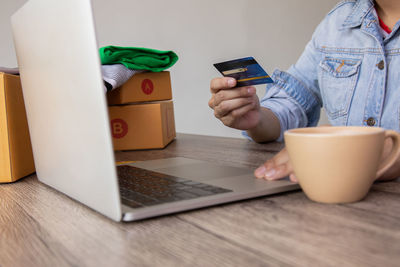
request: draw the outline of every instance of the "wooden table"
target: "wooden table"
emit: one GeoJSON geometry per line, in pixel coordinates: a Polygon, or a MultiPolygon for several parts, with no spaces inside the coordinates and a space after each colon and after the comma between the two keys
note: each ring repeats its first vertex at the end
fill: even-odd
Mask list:
{"type": "MultiPolygon", "coordinates": [[[[314,203],[307,199],[301,191],[286,193],[173,215],[131,223],[116,223],[41,183],[32,175],[16,183],[0,185],[0,266],[196,266],[400,266],[400,181],[375,184],[366,199],[358,203],[342,205],[329,205],[314,203]]],[[[282,145],[278,143],[259,145],[243,139],[224,138],[179,134],[176,140],[164,150],[117,152],[117,160],[142,160],[182,156],[237,166],[256,167],[281,149],[282,145]]]]}

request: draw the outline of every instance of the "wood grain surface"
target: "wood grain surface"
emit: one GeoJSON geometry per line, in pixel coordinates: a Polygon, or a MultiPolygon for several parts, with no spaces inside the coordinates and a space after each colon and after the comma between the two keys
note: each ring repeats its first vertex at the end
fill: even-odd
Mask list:
{"type": "MultiPolygon", "coordinates": [[[[0,266],[192,266],[400,266],[400,180],[375,184],[366,198],[358,203],[340,205],[319,204],[308,200],[301,191],[280,194],[131,223],[120,223],[114,222],[41,183],[32,175],[14,183],[0,185],[0,266]]],[[[259,145],[243,139],[225,138],[178,134],[177,139],[165,149],[159,150],[116,152],[118,161],[155,159],[176,156],[200,159],[235,166],[256,167],[281,149],[283,144],[275,143],[259,145]]]]}

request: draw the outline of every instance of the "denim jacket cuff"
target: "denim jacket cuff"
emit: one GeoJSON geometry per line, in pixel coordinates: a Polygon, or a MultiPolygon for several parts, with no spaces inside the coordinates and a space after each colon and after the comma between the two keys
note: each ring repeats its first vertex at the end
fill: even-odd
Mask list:
{"type": "Polygon", "coordinates": [[[319,101],[317,96],[300,81],[290,74],[286,72],[278,70],[275,70],[272,76],[276,86],[283,90],[296,101],[301,107],[308,118],[314,117],[316,107],[320,108],[322,105],[319,101]]]}

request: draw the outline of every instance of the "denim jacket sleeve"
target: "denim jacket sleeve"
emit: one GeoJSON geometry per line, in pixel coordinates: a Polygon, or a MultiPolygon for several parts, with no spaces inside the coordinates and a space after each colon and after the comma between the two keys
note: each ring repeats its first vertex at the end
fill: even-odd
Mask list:
{"type": "MultiPolygon", "coordinates": [[[[283,141],[283,132],[288,129],[301,127],[307,124],[307,118],[300,105],[291,97],[287,93],[276,86],[270,86],[267,88],[265,96],[261,99],[261,106],[270,110],[276,115],[280,123],[281,133],[279,137],[276,141],[281,142],[283,141]]],[[[244,136],[250,139],[250,138],[246,132],[242,132],[244,136]]]]}
{"type": "MultiPolygon", "coordinates": [[[[266,93],[261,102],[261,106],[269,109],[279,118],[281,129],[280,137],[276,141],[283,141],[283,134],[287,129],[317,125],[320,117],[320,110],[322,106],[322,102],[318,86],[318,70],[317,68],[319,64],[318,53],[314,43],[315,37],[318,32],[318,27],[312,39],[307,45],[303,53],[296,64],[292,65],[288,71],[275,70],[272,76],[274,82],[271,86],[267,86],[266,93]]],[[[245,132],[244,136],[248,136],[245,132]]]]}

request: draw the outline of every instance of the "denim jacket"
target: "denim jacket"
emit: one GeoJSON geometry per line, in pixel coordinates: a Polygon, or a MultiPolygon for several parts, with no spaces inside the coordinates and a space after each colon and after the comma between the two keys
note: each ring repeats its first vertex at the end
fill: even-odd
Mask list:
{"type": "Polygon", "coordinates": [[[276,70],[272,76],[275,83],[267,87],[266,94],[261,101],[261,106],[268,108],[275,113],[281,123],[281,131],[280,142],[285,130],[298,127],[315,126],[319,120],[321,106],[325,108],[330,124],[337,126],[342,125],[377,126],[400,131],[400,50],[399,21],[396,25],[391,34],[384,39],[372,0],[346,0],[339,3],[324,19],[317,28],[298,61],[287,72],[276,70]]]}

